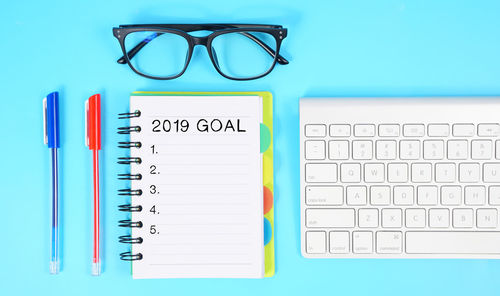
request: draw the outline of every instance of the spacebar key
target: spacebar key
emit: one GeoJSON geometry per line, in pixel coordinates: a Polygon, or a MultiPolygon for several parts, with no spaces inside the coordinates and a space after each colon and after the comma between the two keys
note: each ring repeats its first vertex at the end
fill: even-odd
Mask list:
{"type": "Polygon", "coordinates": [[[448,231],[432,232],[416,232],[408,231],[406,234],[406,252],[410,254],[500,254],[500,232],[452,232],[448,231]]]}

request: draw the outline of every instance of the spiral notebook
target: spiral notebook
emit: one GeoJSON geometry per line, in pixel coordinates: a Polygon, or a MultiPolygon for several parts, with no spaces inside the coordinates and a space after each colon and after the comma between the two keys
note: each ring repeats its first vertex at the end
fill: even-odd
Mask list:
{"type": "Polygon", "coordinates": [[[129,141],[120,142],[120,147],[130,149],[129,156],[120,158],[118,162],[130,165],[130,173],[122,174],[120,178],[130,180],[130,187],[122,190],[120,194],[130,196],[130,203],[120,206],[120,210],[131,212],[131,218],[120,221],[120,226],[131,228],[130,234],[120,237],[120,241],[130,245],[130,251],[121,254],[122,259],[132,261],[132,278],[259,278],[274,275],[274,258],[272,189],[272,96],[266,92],[244,93],[178,93],[134,92],[130,99],[130,112],[122,114],[122,118],[130,118],[129,126],[120,128],[119,133],[129,134],[129,141]]]}

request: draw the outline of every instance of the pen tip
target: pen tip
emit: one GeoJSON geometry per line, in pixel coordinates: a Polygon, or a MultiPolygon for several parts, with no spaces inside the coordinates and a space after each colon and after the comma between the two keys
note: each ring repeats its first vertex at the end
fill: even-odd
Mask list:
{"type": "Polygon", "coordinates": [[[54,261],[50,262],[50,273],[53,274],[58,274],[59,272],[59,262],[57,261],[54,261]]]}
{"type": "Polygon", "coordinates": [[[99,276],[101,273],[101,267],[100,262],[93,262],[92,265],[92,275],[95,276],[99,276]]]}

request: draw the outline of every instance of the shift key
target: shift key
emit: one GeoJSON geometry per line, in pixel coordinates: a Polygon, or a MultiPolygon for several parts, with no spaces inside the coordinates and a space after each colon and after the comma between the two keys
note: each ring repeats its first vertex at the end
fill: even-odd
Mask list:
{"type": "Polygon", "coordinates": [[[351,228],[355,226],[355,209],[306,209],[306,226],[310,228],[351,228]]]}

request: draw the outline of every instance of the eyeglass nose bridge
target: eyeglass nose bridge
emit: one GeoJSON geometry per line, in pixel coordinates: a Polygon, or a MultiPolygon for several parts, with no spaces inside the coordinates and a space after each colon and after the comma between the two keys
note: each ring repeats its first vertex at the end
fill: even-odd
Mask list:
{"type": "Polygon", "coordinates": [[[201,45],[205,46],[206,47],[208,43],[208,36],[200,37],[195,36],[191,36],[194,46],[201,45]]]}

